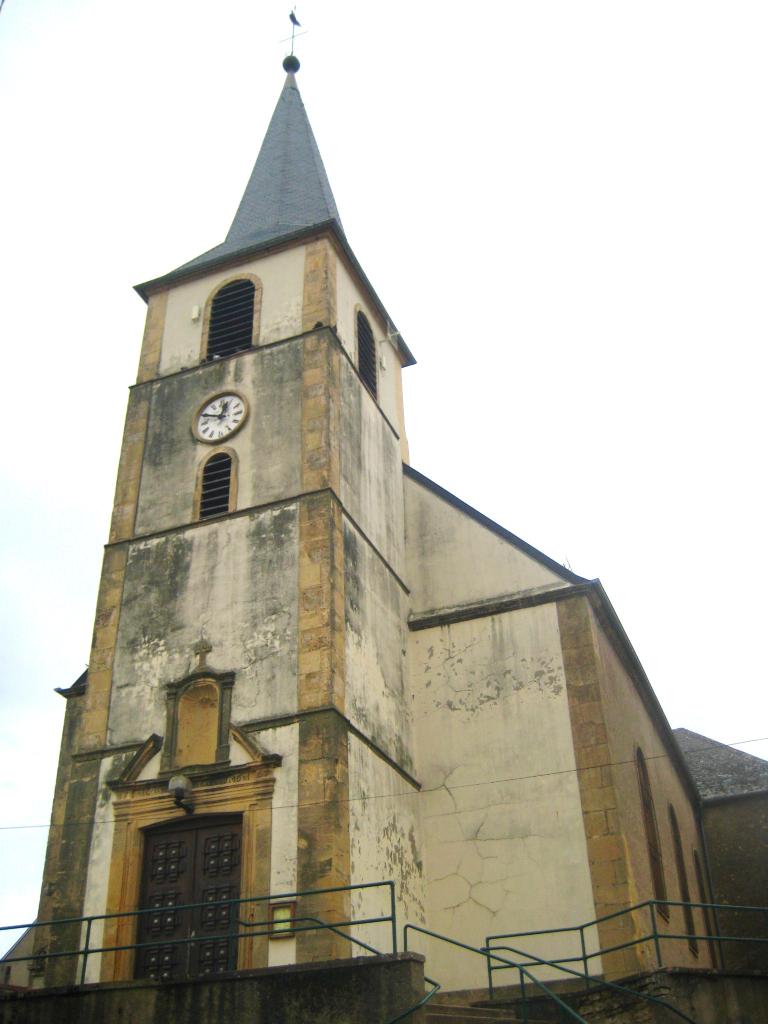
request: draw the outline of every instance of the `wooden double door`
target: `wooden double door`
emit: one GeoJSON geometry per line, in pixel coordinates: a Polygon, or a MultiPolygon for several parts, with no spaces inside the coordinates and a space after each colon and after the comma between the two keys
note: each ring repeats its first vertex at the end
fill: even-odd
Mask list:
{"type": "Polygon", "coordinates": [[[242,820],[239,816],[187,820],[146,830],[140,907],[151,912],[140,915],[136,942],[154,944],[136,950],[136,977],[165,981],[216,974],[235,969],[237,965],[237,922],[240,906],[227,904],[221,905],[218,901],[240,898],[242,820]],[[185,910],[176,909],[196,902],[203,906],[185,910]],[[179,941],[195,937],[195,942],[179,941]]]}

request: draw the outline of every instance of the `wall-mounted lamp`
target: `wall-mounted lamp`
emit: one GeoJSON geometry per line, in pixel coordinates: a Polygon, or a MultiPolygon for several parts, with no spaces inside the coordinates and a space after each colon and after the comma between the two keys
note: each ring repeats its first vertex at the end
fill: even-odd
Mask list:
{"type": "Polygon", "coordinates": [[[176,775],[171,778],[168,785],[168,789],[170,794],[174,799],[176,806],[181,808],[188,814],[192,814],[194,810],[194,806],[191,798],[192,788],[191,780],[187,777],[182,775],[176,775]]]}

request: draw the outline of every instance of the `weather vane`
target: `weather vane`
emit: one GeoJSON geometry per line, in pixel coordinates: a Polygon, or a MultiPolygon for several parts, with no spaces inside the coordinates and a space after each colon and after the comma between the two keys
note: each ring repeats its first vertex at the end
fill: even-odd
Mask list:
{"type": "MultiPolygon", "coordinates": [[[[296,8],[295,7],[289,12],[289,17],[292,27],[290,40],[291,44],[290,56],[294,56],[294,46],[296,34],[296,29],[301,27],[301,24],[296,16],[295,12],[296,8]]],[[[305,34],[305,32],[300,32],[299,35],[305,34]]]]}

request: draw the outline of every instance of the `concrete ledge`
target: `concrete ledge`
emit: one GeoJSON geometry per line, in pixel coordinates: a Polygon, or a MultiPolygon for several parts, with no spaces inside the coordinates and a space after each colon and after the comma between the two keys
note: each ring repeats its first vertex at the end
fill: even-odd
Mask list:
{"type": "Polygon", "coordinates": [[[153,1024],[157,1021],[171,1021],[175,1024],[329,1024],[382,1024],[418,1001],[424,994],[423,957],[412,952],[251,970],[191,980],[161,983],[146,980],[0,993],[0,1024],[102,1024],[106,1021],[118,1021],[122,1024],[153,1024]]]}

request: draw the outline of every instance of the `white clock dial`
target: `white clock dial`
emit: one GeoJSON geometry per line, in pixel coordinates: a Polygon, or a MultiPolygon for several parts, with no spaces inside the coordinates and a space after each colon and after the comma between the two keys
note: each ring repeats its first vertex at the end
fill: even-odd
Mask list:
{"type": "Polygon", "coordinates": [[[208,442],[216,442],[232,434],[243,424],[246,414],[246,408],[244,400],[236,394],[226,393],[208,401],[198,414],[196,422],[196,433],[199,439],[208,442]]]}

